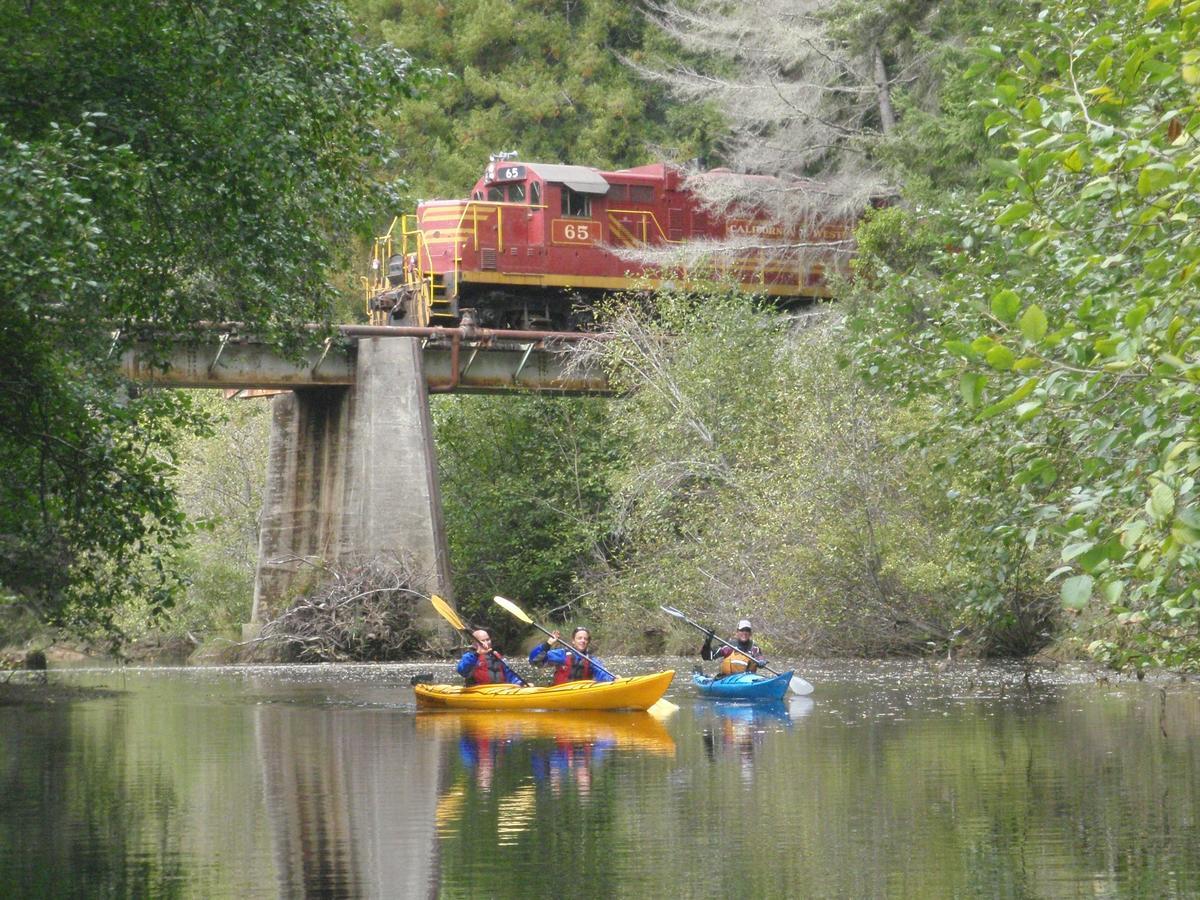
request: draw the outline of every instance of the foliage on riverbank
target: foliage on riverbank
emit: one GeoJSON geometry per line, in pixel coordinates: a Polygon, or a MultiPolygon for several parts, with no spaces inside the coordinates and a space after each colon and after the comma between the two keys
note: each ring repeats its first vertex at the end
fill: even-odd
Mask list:
{"type": "MultiPolygon", "coordinates": [[[[507,630],[487,598],[511,594],[548,621],[596,624],[607,647],[691,646],[658,620],[667,601],[724,627],[746,614],[783,649],[849,653],[921,652],[966,644],[979,653],[1026,654],[1054,640],[1114,666],[1200,666],[1199,359],[1198,355],[1200,3],[1149,0],[1001,7],[903,5],[858,0],[812,6],[854,12],[861,59],[880,57],[890,77],[891,128],[867,114],[839,152],[862,154],[901,189],[902,201],[862,224],[856,277],[833,307],[812,308],[801,326],[721,289],[611,308],[609,358],[622,400],[437,398],[434,415],[452,561],[463,608],[507,630]],[[907,84],[897,62],[920,58],[920,83],[907,84]]],[[[201,318],[243,318],[288,343],[295,318],[327,318],[338,238],[365,216],[390,217],[402,204],[367,179],[387,128],[415,193],[462,192],[489,151],[512,148],[553,161],[621,165],[651,158],[640,137],[675,135],[681,156],[721,145],[712,113],[670,107],[616,62],[651,49],[670,55],[633,12],[600,0],[540,18],[463,2],[432,23],[429,9],[363,1],[354,8],[456,76],[398,112],[409,64],[391,51],[363,52],[332,5],[224,2],[202,14],[140,1],[113,18],[77,2],[56,13],[29,6],[0,73],[4,261],[0,413],[0,585],[7,603],[36,608],[35,619],[136,629],[184,598],[169,627],[187,635],[239,623],[249,609],[264,423],[260,407],[239,407],[207,438],[216,402],[125,390],[108,362],[135,319],[181,334],[201,318]],[[245,449],[223,458],[218,448],[241,436],[245,449]]],[[[741,149],[780,133],[762,125],[730,136],[741,149]]],[[[715,70],[732,72],[739,62],[712,49],[715,70]]],[[[845,21],[819,38],[845,38],[845,21]]]]}
{"type": "Polygon", "coordinates": [[[583,573],[580,586],[614,641],[629,640],[660,619],[659,604],[677,605],[722,628],[748,614],[762,633],[793,651],[873,654],[923,649],[930,640],[943,645],[954,631],[953,542],[945,507],[914,456],[901,443],[910,415],[894,416],[867,385],[839,366],[832,326],[839,314],[829,308],[813,310],[798,318],[784,317],[737,292],[716,288],[703,294],[661,293],[653,304],[615,305],[605,325],[616,338],[601,349],[625,398],[611,408],[620,462],[613,468],[611,553],[583,573]]]}
{"type": "Polygon", "coordinates": [[[1200,466],[1200,263],[1198,135],[1200,131],[1200,3],[1124,2],[1051,5],[1002,31],[965,76],[979,84],[973,114],[991,142],[990,185],[980,197],[947,198],[920,217],[889,210],[864,228],[860,281],[846,298],[857,359],[877,383],[931,416],[916,438],[930,464],[942,473],[963,516],[960,538],[977,571],[964,609],[992,620],[1048,593],[1077,623],[1072,632],[1091,655],[1115,665],[1200,666],[1200,506],[1195,478],[1200,466]],[[913,253],[896,253],[896,242],[923,232],[931,239],[913,253]]]}
{"type": "Polygon", "coordinates": [[[408,94],[414,81],[408,58],[388,47],[368,51],[356,39],[341,7],[321,1],[221,0],[200,5],[138,0],[109,5],[70,0],[55,4],[4,4],[4,51],[0,60],[0,381],[0,601],[30,609],[39,621],[81,627],[110,623],[113,609],[128,602],[147,603],[152,615],[172,606],[182,575],[176,556],[192,530],[172,490],[172,443],[180,432],[204,433],[205,420],[181,394],[129,389],[115,374],[116,360],[144,328],[163,338],[183,337],[204,322],[235,321],[288,349],[310,338],[299,323],[329,321],[336,295],[328,276],[348,238],[391,193],[373,177],[385,155],[373,119],[408,94]]]}
{"type": "Polygon", "coordinates": [[[499,593],[563,617],[573,615],[573,577],[604,556],[609,527],[608,503],[610,471],[618,458],[617,437],[610,426],[611,401],[605,399],[528,396],[487,397],[458,395],[435,398],[432,405],[444,515],[457,597],[465,616],[498,629],[500,634],[513,633],[515,624],[510,617],[497,614],[490,598],[499,593]]]}

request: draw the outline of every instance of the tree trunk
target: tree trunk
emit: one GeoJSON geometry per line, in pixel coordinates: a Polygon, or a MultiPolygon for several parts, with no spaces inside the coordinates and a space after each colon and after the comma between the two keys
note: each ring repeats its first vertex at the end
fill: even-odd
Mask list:
{"type": "Polygon", "coordinates": [[[896,118],[890,95],[890,87],[886,68],[882,53],[877,44],[872,47],[874,78],[877,91],[882,133],[886,135],[894,130],[896,123],[896,118]]]}

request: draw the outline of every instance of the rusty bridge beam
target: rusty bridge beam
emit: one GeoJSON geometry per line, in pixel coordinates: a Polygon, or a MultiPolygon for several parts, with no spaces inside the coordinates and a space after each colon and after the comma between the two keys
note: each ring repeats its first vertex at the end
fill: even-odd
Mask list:
{"type": "Polygon", "coordinates": [[[606,336],[568,332],[512,331],[474,328],[348,325],[339,327],[339,335],[295,361],[284,359],[267,345],[252,338],[239,337],[233,329],[216,334],[211,339],[177,344],[155,357],[149,344],[135,344],[121,356],[122,373],[133,381],[167,387],[288,389],[355,384],[358,341],[394,337],[421,338],[422,360],[427,389],[432,392],[602,394],[612,393],[603,371],[597,365],[571,360],[567,347],[581,342],[603,340],[606,336]]]}

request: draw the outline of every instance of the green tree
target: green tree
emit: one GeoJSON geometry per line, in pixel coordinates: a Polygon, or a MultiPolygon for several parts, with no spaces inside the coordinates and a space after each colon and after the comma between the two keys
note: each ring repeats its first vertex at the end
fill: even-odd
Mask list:
{"type": "Polygon", "coordinates": [[[750,614],[765,631],[791,647],[823,652],[878,653],[943,644],[954,632],[953,580],[946,564],[954,550],[936,499],[916,458],[897,442],[908,423],[892,414],[874,393],[839,365],[827,313],[815,312],[797,321],[760,307],[736,291],[713,290],[702,294],[664,293],[648,309],[634,304],[616,309],[607,321],[616,338],[604,351],[626,396],[613,410],[622,462],[614,471],[614,551],[603,567],[593,567],[586,586],[612,622],[644,626],[648,611],[667,601],[720,623],[750,614]]]}
{"type": "Polygon", "coordinates": [[[349,231],[361,224],[381,196],[371,174],[382,157],[374,116],[399,102],[413,81],[407,58],[390,49],[364,50],[336,3],[226,0],[199,5],[137,0],[119,3],[28,3],[0,2],[0,277],[0,461],[6,474],[0,492],[0,587],[46,622],[104,617],[114,604],[134,595],[148,597],[153,611],[171,603],[174,577],[168,559],[188,530],[170,486],[172,440],[204,423],[185,397],[123,389],[112,368],[123,347],[144,328],[163,339],[188,333],[206,321],[234,321],[288,349],[308,339],[297,323],[328,321],[334,293],[327,278],[349,231]]]}
{"type": "Polygon", "coordinates": [[[501,626],[512,626],[510,619],[496,617],[491,599],[497,593],[559,618],[567,616],[575,574],[605,556],[609,472],[616,459],[614,439],[608,427],[608,400],[537,397],[492,397],[454,396],[440,398],[433,404],[441,486],[455,588],[462,610],[501,626]]]}
{"type": "Polygon", "coordinates": [[[985,58],[965,76],[982,86],[976,119],[995,143],[991,190],[946,211],[939,244],[955,247],[897,267],[882,253],[867,262],[877,279],[860,283],[850,324],[868,349],[862,357],[872,373],[934,409],[938,426],[927,442],[949,472],[958,502],[980,527],[972,539],[990,583],[980,584],[977,603],[1007,592],[1004,558],[1035,555],[1034,582],[1049,582],[1058,602],[1088,628],[1101,628],[1089,650],[1116,664],[1200,664],[1200,514],[1195,479],[1200,466],[1200,379],[1198,266],[1200,253],[1197,135],[1200,130],[1200,3],[1119,0],[1046,6],[1037,17],[1014,22],[984,49],[985,58]]]}
{"type": "Polygon", "coordinates": [[[479,177],[490,153],[514,150],[526,159],[616,168],[649,161],[651,145],[678,159],[701,154],[714,139],[712,117],[666,105],[660,91],[644,83],[622,64],[618,55],[641,53],[647,28],[638,6],[609,0],[586,0],[565,4],[531,0],[512,2],[493,0],[357,0],[358,17],[384,39],[407,49],[419,62],[449,71],[454,76],[397,112],[386,126],[396,143],[399,171],[424,196],[461,196],[479,177]]]}

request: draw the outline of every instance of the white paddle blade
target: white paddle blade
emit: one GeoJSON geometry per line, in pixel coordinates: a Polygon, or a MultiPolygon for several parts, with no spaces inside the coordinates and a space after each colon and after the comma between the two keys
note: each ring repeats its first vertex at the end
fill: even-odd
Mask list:
{"type": "Polygon", "coordinates": [[[647,711],[651,715],[657,718],[663,719],[679,711],[679,707],[664,698],[661,698],[650,706],[647,711]]]}
{"type": "Polygon", "coordinates": [[[528,624],[533,624],[532,619],[513,602],[501,596],[498,595],[494,597],[494,602],[513,615],[522,621],[528,624]]]}
{"type": "Polygon", "coordinates": [[[813,685],[799,676],[793,675],[789,683],[789,688],[790,692],[798,696],[806,696],[813,693],[814,689],[813,685]]]}

